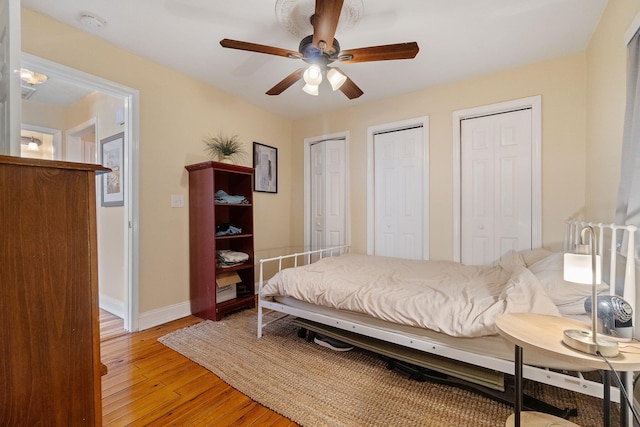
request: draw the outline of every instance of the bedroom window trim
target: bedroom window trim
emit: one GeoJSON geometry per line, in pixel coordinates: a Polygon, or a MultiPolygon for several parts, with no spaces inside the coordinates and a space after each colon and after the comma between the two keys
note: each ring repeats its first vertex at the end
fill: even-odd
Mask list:
{"type": "Polygon", "coordinates": [[[635,17],[633,20],[631,24],[625,33],[624,38],[624,45],[627,46],[631,41],[634,36],[639,29],[640,31],[640,11],[635,17]]]}
{"type": "MultiPolygon", "coordinates": [[[[640,189],[640,175],[636,171],[640,163],[640,101],[640,13],[638,13],[625,34],[625,44],[627,52],[627,73],[625,111],[621,152],[620,175],[616,205],[615,219],[621,224],[640,224],[640,197],[638,193],[640,189]]],[[[640,260],[636,259],[636,264],[640,260]]]]}

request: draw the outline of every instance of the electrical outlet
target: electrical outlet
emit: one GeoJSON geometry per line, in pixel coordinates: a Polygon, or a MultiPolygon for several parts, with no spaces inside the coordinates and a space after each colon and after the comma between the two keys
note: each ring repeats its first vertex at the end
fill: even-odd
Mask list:
{"type": "Polygon", "coordinates": [[[173,194],[175,195],[171,195],[171,207],[174,208],[183,208],[184,206],[184,197],[183,195],[179,195],[173,194]]]}

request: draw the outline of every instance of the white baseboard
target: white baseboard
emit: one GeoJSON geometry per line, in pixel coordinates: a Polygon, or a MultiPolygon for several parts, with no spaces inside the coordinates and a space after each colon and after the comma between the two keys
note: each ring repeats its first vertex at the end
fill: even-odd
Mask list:
{"type": "Polygon", "coordinates": [[[124,302],[105,295],[99,294],[99,307],[120,318],[124,318],[125,308],[124,302]]]}
{"type": "Polygon", "coordinates": [[[191,315],[190,301],[186,301],[184,302],[175,304],[158,309],[140,313],[138,320],[138,324],[139,330],[143,330],[151,328],[161,324],[191,315]]]}

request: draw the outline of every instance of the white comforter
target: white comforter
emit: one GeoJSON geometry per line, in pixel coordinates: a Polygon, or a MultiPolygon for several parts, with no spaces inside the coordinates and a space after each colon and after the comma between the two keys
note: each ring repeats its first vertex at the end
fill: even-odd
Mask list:
{"type": "Polygon", "coordinates": [[[287,296],[318,305],[364,313],[384,320],[407,325],[427,328],[454,336],[474,337],[496,334],[495,318],[500,314],[520,312],[530,312],[553,315],[559,315],[557,307],[547,295],[534,275],[527,268],[519,266],[508,271],[501,267],[467,266],[447,261],[419,261],[351,254],[326,258],[310,265],[286,269],[277,274],[265,284],[262,290],[262,297],[287,296]]]}

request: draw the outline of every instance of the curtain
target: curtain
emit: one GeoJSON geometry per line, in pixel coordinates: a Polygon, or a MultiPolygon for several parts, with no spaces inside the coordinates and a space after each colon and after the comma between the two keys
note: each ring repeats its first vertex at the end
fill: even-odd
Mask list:
{"type": "Polygon", "coordinates": [[[640,31],[633,36],[627,47],[628,55],[627,95],[622,150],[621,173],[616,211],[616,224],[631,224],[640,225],[640,31]]]}

